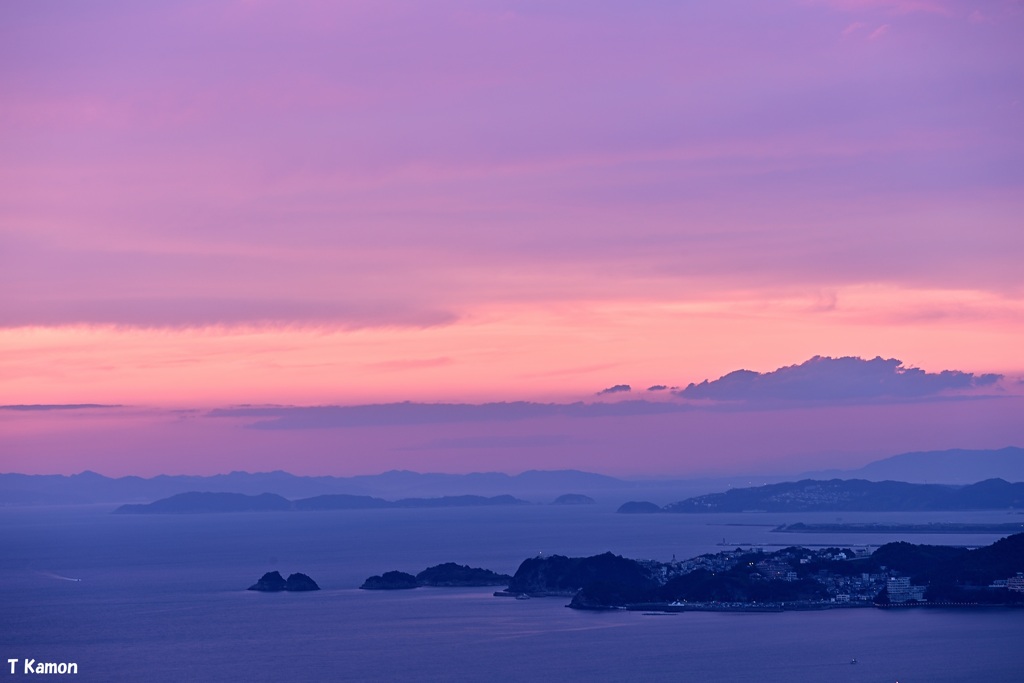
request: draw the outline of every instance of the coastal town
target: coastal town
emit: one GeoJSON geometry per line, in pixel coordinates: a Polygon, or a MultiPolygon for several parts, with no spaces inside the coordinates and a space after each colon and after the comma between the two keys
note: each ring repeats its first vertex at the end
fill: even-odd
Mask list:
{"type": "Polygon", "coordinates": [[[903,542],[886,544],[874,549],[788,547],[770,553],[761,548],[736,548],[683,560],[633,560],[608,553],[586,558],[570,558],[557,555],[525,559],[502,595],[523,596],[564,595],[573,598],[569,606],[580,609],[657,609],[667,611],[707,610],[768,611],[869,607],[1024,605],[1024,534],[1015,534],[986,547],[972,549],[949,546],[916,545],[903,542]]]}
{"type": "MultiPolygon", "coordinates": [[[[750,581],[767,583],[777,581],[793,584],[808,579],[821,585],[819,596],[757,603],[759,601],[679,600],[669,603],[670,607],[692,609],[754,608],[767,609],[816,609],[840,607],[907,606],[929,604],[926,586],[913,584],[910,577],[883,565],[874,571],[849,571],[852,566],[836,564],[869,557],[872,549],[831,548],[818,550],[801,547],[794,547],[768,554],[762,548],[755,547],[747,550],[742,548],[705,555],[683,561],[664,563],[645,561],[640,562],[658,575],[664,585],[672,579],[698,571],[710,572],[713,576],[744,573],[750,581]]],[[[1024,596],[1024,573],[1017,572],[1014,576],[995,580],[986,587],[991,590],[1015,592],[1024,596]]]]}

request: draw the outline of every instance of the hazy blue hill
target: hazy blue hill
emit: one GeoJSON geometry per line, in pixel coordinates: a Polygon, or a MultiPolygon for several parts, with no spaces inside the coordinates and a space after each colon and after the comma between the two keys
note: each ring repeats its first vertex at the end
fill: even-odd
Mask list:
{"type": "Polygon", "coordinates": [[[681,513],[762,511],[775,512],[835,511],[922,511],[1024,508],[1024,483],[1011,484],[1002,480],[989,480],[966,486],[919,484],[890,481],[877,482],[833,479],[825,481],[817,480],[805,480],[747,488],[733,489],[725,492],[695,497],[665,506],[664,511],[681,513]]]}
{"type": "Polygon", "coordinates": [[[1010,446],[994,450],[980,450],[952,449],[939,451],[909,452],[882,459],[855,470],[831,470],[807,473],[803,476],[819,479],[836,477],[865,479],[873,481],[890,480],[923,483],[967,484],[987,479],[999,478],[1012,482],[1024,482],[1024,448],[1010,446]]]}
{"type": "Polygon", "coordinates": [[[188,492],[179,494],[147,504],[125,504],[114,511],[118,514],[157,514],[266,511],[291,510],[292,502],[275,494],[265,493],[254,496],[232,493],[188,492]]]}
{"type": "Polygon", "coordinates": [[[388,501],[374,497],[343,494],[328,494],[294,501],[293,505],[296,510],[316,511],[321,510],[362,509],[385,508],[394,506],[388,501]]]}
{"type": "Polygon", "coordinates": [[[857,476],[872,479],[886,478],[907,481],[922,481],[960,483],[967,483],[985,479],[998,478],[1013,482],[1024,482],[1024,448],[1009,447],[998,450],[984,451],[958,449],[934,452],[915,452],[902,454],[869,464],[856,472],[857,476]]]}
{"type": "Polygon", "coordinates": [[[617,510],[618,513],[635,514],[647,514],[664,511],[654,503],[646,501],[630,501],[621,505],[617,510]]]}
{"type": "Polygon", "coordinates": [[[1000,507],[1024,508],[1024,483],[1011,483],[999,478],[982,481],[975,484],[965,486],[956,492],[956,501],[961,507],[967,509],[982,509],[995,503],[1000,507]]]}
{"type": "Polygon", "coordinates": [[[552,504],[559,505],[591,505],[597,503],[594,499],[588,496],[581,494],[572,493],[568,494],[564,494],[555,499],[552,504]]]}

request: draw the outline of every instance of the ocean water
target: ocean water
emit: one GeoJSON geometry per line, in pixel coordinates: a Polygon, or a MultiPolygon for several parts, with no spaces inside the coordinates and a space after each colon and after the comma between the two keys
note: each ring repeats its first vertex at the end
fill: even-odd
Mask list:
{"type": "MultiPolygon", "coordinates": [[[[657,681],[1024,681],[1024,610],[846,610],[758,614],[581,612],[564,608],[567,598],[519,600],[492,597],[492,589],[421,589],[397,592],[360,591],[357,587],[367,576],[393,569],[415,572],[438,562],[455,561],[512,573],[524,558],[537,554],[590,555],[608,550],[631,557],[667,560],[720,551],[720,543],[875,545],[892,540],[971,545],[990,544],[997,536],[823,535],[772,533],[771,527],[779,523],[836,521],[836,515],[618,515],[605,507],[526,507],[161,516],[115,516],[108,507],[2,509],[0,520],[0,666],[9,658],[77,662],[81,681],[417,681],[538,680],[657,681]],[[267,570],[309,573],[324,589],[314,593],[262,594],[243,590],[267,570]]],[[[1018,521],[1005,513],[844,514],[845,522],[1018,521]]]]}

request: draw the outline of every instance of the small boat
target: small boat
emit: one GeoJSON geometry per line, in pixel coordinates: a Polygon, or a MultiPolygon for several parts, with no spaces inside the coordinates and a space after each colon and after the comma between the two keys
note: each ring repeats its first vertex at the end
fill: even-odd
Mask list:
{"type": "Polygon", "coordinates": [[[850,662],[851,665],[859,663],[858,662],[858,660],[856,658],[852,658],[850,662]]]}
{"type": "Polygon", "coordinates": [[[520,593],[515,596],[516,601],[517,600],[529,600],[530,596],[529,595],[524,593],[520,593]]]}

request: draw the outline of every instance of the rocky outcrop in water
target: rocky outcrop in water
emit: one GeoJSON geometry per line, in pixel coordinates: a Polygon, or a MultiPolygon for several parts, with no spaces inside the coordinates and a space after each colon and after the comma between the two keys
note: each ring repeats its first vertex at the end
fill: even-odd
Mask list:
{"type": "Polygon", "coordinates": [[[321,590],[316,582],[307,575],[302,573],[294,573],[289,576],[286,582],[285,590],[298,592],[305,591],[310,591],[321,590]]]}
{"type": "Polygon", "coordinates": [[[375,575],[366,579],[359,589],[367,590],[400,590],[417,588],[419,584],[415,576],[401,571],[390,571],[380,575],[375,575]]]}
{"type": "Polygon", "coordinates": [[[288,591],[299,592],[320,590],[318,584],[306,574],[298,573],[291,574],[286,581],[278,571],[266,572],[257,582],[247,589],[250,590],[264,592],[275,592],[288,591]]]}
{"type": "Polygon", "coordinates": [[[428,568],[416,575],[419,585],[441,587],[472,587],[495,586],[507,586],[512,577],[504,574],[499,574],[490,570],[479,568],[475,568],[450,562],[428,568]]]}
{"type": "Polygon", "coordinates": [[[248,588],[248,590],[267,592],[276,592],[285,590],[287,583],[278,571],[266,572],[257,582],[248,588]]]}
{"type": "Polygon", "coordinates": [[[507,586],[512,577],[485,569],[472,567],[449,562],[425,569],[414,576],[400,571],[391,571],[379,576],[370,576],[360,588],[370,590],[396,590],[416,588],[420,586],[443,587],[466,587],[507,586]]]}
{"type": "Polygon", "coordinates": [[[629,559],[607,552],[600,555],[582,558],[574,558],[557,555],[530,558],[523,561],[509,584],[507,593],[513,594],[574,596],[583,587],[595,585],[612,585],[634,589],[650,589],[658,585],[650,570],[635,560],[629,559]]]}

